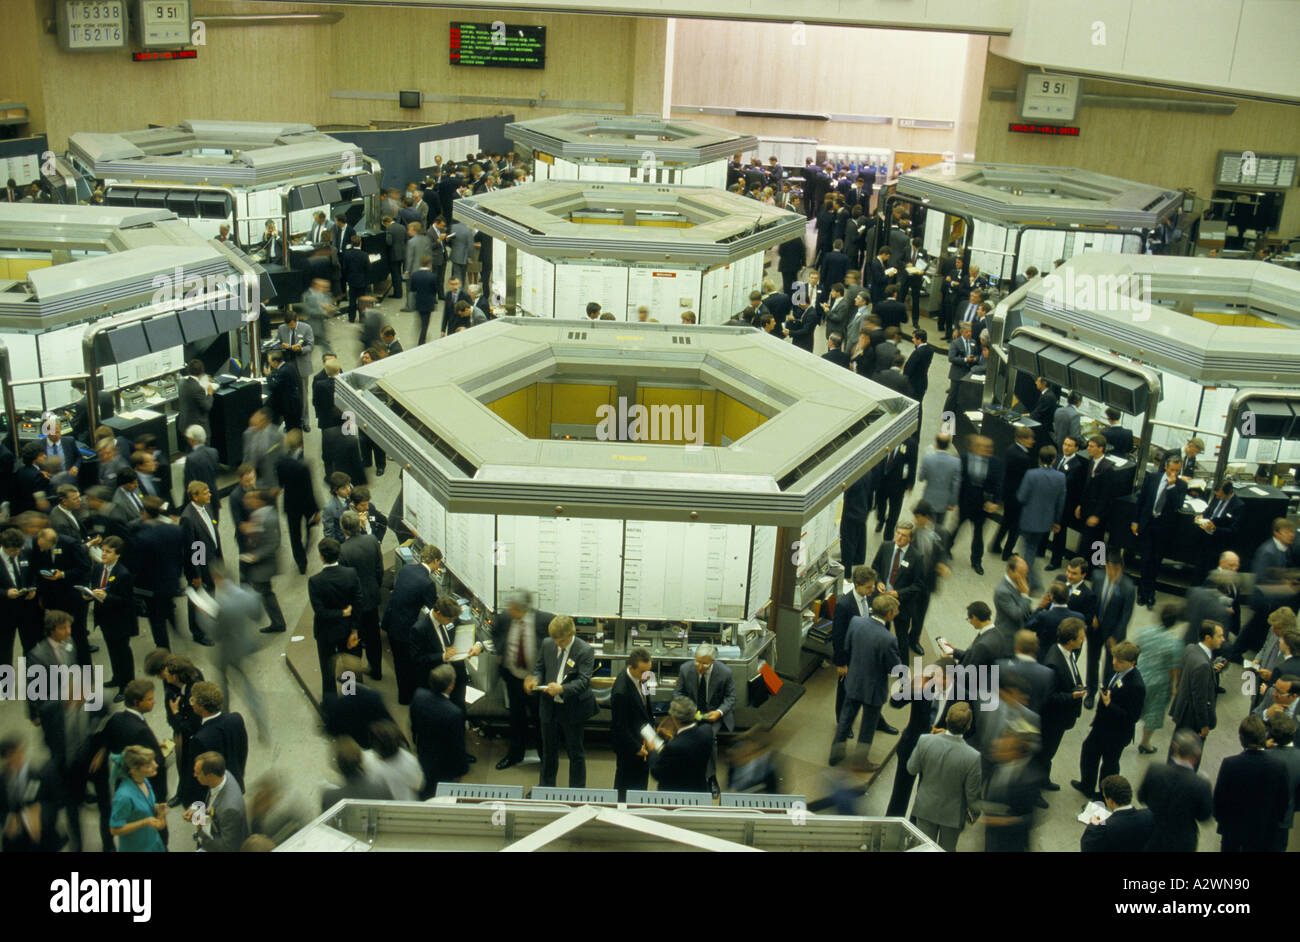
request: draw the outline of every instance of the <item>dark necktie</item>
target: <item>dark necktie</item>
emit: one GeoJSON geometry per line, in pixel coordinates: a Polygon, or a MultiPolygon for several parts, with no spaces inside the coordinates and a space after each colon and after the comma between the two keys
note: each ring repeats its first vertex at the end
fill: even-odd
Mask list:
{"type": "Polygon", "coordinates": [[[708,700],[708,671],[705,671],[700,677],[700,710],[707,710],[708,700]]]}
{"type": "Polygon", "coordinates": [[[517,649],[516,666],[521,669],[526,669],[527,665],[526,661],[525,640],[525,627],[523,622],[516,622],[517,627],[517,636],[516,645],[517,649]]]}
{"type": "Polygon", "coordinates": [[[1073,681],[1076,686],[1079,684],[1080,680],[1075,652],[1068,652],[1066,658],[1071,671],[1073,681]]]}
{"type": "Polygon", "coordinates": [[[22,588],[19,572],[17,558],[12,556],[6,556],[11,578],[13,588],[22,588]]]}
{"type": "Polygon", "coordinates": [[[891,567],[889,584],[891,589],[894,587],[900,566],[901,549],[895,545],[891,567]]]}

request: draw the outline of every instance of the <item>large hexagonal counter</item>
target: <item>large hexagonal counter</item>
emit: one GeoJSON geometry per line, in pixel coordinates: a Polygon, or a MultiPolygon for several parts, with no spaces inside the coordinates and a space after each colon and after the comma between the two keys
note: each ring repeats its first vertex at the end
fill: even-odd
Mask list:
{"type": "MultiPolygon", "coordinates": [[[[536,590],[540,608],[636,628],[640,620],[705,623],[739,628],[766,610],[767,636],[775,631],[775,662],[782,673],[796,674],[807,629],[801,603],[825,588],[843,491],[917,429],[918,409],[914,401],[753,329],[503,318],[346,373],[337,385],[336,399],[360,432],[379,443],[403,470],[403,518],[417,535],[443,549],[448,567],[470,593],[492,609],[515,587],[536,590]]],[[[750,659],[758,654],[737,638],[735,656],[750,659]]]]}
{"type": "Polygon", "coordinates": [[[679,322],[681,311],[695,312],[699,324],[722,324],[745,306],[751,291],[761,288],[764,250],[805,233],[805,217],[715,188],[550,180],[457,200],[456,217],[493,237],[492,284],[502,287],[505,311],[541,317],[582,317],[588,303],[596,302],[619,319],[636,320],[635,309],[644,304],[658,322],[679,322]]]}
{"type": "Polygon", "coordinates": [[[522,153],[532,152],[536,180],[564,180],[657,183],[725,187],[728,156],[753,150],[758,144],[757,138],[699,122],[656,117],[574,113],[507,124],[505,132],[522,153]]]}

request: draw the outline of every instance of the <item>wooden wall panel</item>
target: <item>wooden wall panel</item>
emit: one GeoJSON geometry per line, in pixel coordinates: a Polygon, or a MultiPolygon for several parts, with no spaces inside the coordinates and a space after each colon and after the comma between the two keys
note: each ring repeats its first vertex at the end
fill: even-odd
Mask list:
{"type": "Polygon", "coordinates": [[[758,135],[811,137],[839,146],[881,146],[899,150],[939,153],[974,149],[975,114],[963,115],[963,92],[969,79],[971,51],[982,62],[987,39],[956,34],[806,25],[800,33],[794,25],[681,19],[676,22],[672,97],[675,106],[698,105],[892,116],[954,121],[958,127],[948,132],[856,123],[700,116],[700,120],[758,135]]]}
{"type": "MultiPolygon", "coordinates": [[[[1110,107],[1081,107],[1077,123],[1082,130],[1078,139],[1009,133],[1008,124],[1018,119],[1015,101],[988,101],[988,87],[1016,87],[1023,67],[1019,64],[990,54],[987,61],[976,151],[979,161],[1074,166],[1170,188],[1194,187],[1198,196],[1208,199],[1212,192],[1216,159],[1220,149],[1249,149],[1258,152],[1300,153],[1300,107],[1236,100],[1237,110],[1231,115],[1200,114],[1110,107]]],[[[1085,79],[1085,93],[1223,101],[1223,98],[1085,79]]],[[[1292,189],[1287,193],[1280,231],[1286,236],[1300,233],[1300,190],[1292,189]]]]}

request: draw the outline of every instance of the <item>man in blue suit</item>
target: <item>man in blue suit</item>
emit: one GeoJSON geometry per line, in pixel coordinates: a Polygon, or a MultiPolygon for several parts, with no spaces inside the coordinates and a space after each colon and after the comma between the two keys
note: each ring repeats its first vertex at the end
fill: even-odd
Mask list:
{"type": "Polygon", "coordinates": [[[76,477],[79,471],[79,466],[82,459],[76,440],[70,436],[63,436],[56,420],[51,420],[47,422],[46,434],[40,440],[42,451],[45,455],[61,457],[63,470],[76,477]]]}
{"type": "Polygon", "coordinates": [[[1137,603],[1150,608],[1154,606],[1156,578],[1162,561],[1171,542],[1176,537],[1179,517],[1187,491],[1187,483],[1178,477],[1182,466],[1182,459],[1176,454],[1166,458],[1163,476],[1149,475],[1144,479],[1137,503],[1137,518],[1131,525],[1132,533],[1140,539],[1142,561],[1137,603]]]}
{"type": "Polygon", "coordinates": [[[880,768],[868,760],[869,750],[885,700],[889,695],[891,670],[902,663],[896,638],[889,626],[898,612],[898,600],[882,595],[873,600],[871,618],[859,616],[852,619],[845,640],[845,649],[849,656],[848,665],[837,668],[845,683],[845,703],[839,719],[829,761],[833,766],[844,758],[846,741],[859,709],[864,713],[859,732],[858,745],[862,768],[869,773],[880,768]]]}
{"type": "Polygon", "coordinates": [[[1204,512],[1197,518],[1197,526],[1200,532],[1196,540],[1200,545],[1200,575],[1198,582],[1203,583],[1211,570],[1215,568],[1222,553],[1231,549],[1237,537],[1237,529],[1240,524],[1245,506],[1244,500],[1235,495],[1232,482],[1224,480],[1216,489],[1204,512]]]}
{"type": "MultiPolygon", "coordinates": [[[[139,523],[133,525],[128,543],[131,561],[127,568],[134,574],[136,591],[145,596],[147,613],[155,647],[170,649],[167,622],[176,628],[175,601],[181,581],[183,562],[191,556],[182,528],[163,516],[163,504],[159,497],[145,497],[143,501],[143,516],[139,523]]],[[[210,644],[198,624],[191,624],[191,633],[200,644],[210,644]]]]}
{"type": "Polygon", "coordinates": [[[1039,466],[1026,472],[1016,492],[1016,500],[1020,504],[1019,529],[1021,539],[1020,554],[1029,564],[1029,587],[1032,594],[1040,590],[1037,560],[1038,551],[1045,541],[1049,533],[1058,530],[1065,506],[1066,490],[1066,476],[1053,466],[1056,459],[1056,448],[1044,445],[1038,452],[1039,466]]]}
{"type": "MultiPolygon", "coordinates": [[[[836,668],[848,666],[848,653],[845,647],[845,640],[850,622],[857,616],[869,617],[871,601],[875,597],[878,578],[875,570],[865,565],[854,566],[851,574],[853,585],[852,591],[838,594],[832,620],[832,663],[836,668]]],[[[835,703],[835,716],[837,721],[844,704],[844,679],[842,674],[838,679],[835,703]]]]}

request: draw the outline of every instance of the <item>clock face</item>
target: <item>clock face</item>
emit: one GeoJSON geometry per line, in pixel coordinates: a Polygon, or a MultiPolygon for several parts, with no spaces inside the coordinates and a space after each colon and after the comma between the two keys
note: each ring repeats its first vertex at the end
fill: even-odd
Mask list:
{"type": "Polygon", "coordinates": [[[1059,120],[1073,120],[1077,113],[1080,81],[1077,77],[1041,74],[1025,74],[1020,114],[1024,118],[1047,118],[1059,120]]]}
{"type": "Polygon", "coordinates": [[[124,0],[62,0],[56,7],[58,32],[62,47],[70,51],[126,48],[126,8],[124,0]]]}
{"type": "Polygon", "coordinates": [[[137,15],[138,41],[141,46],[147,47],[186,45],[190,40],[190,0],[138,0],[137,15]]]}

